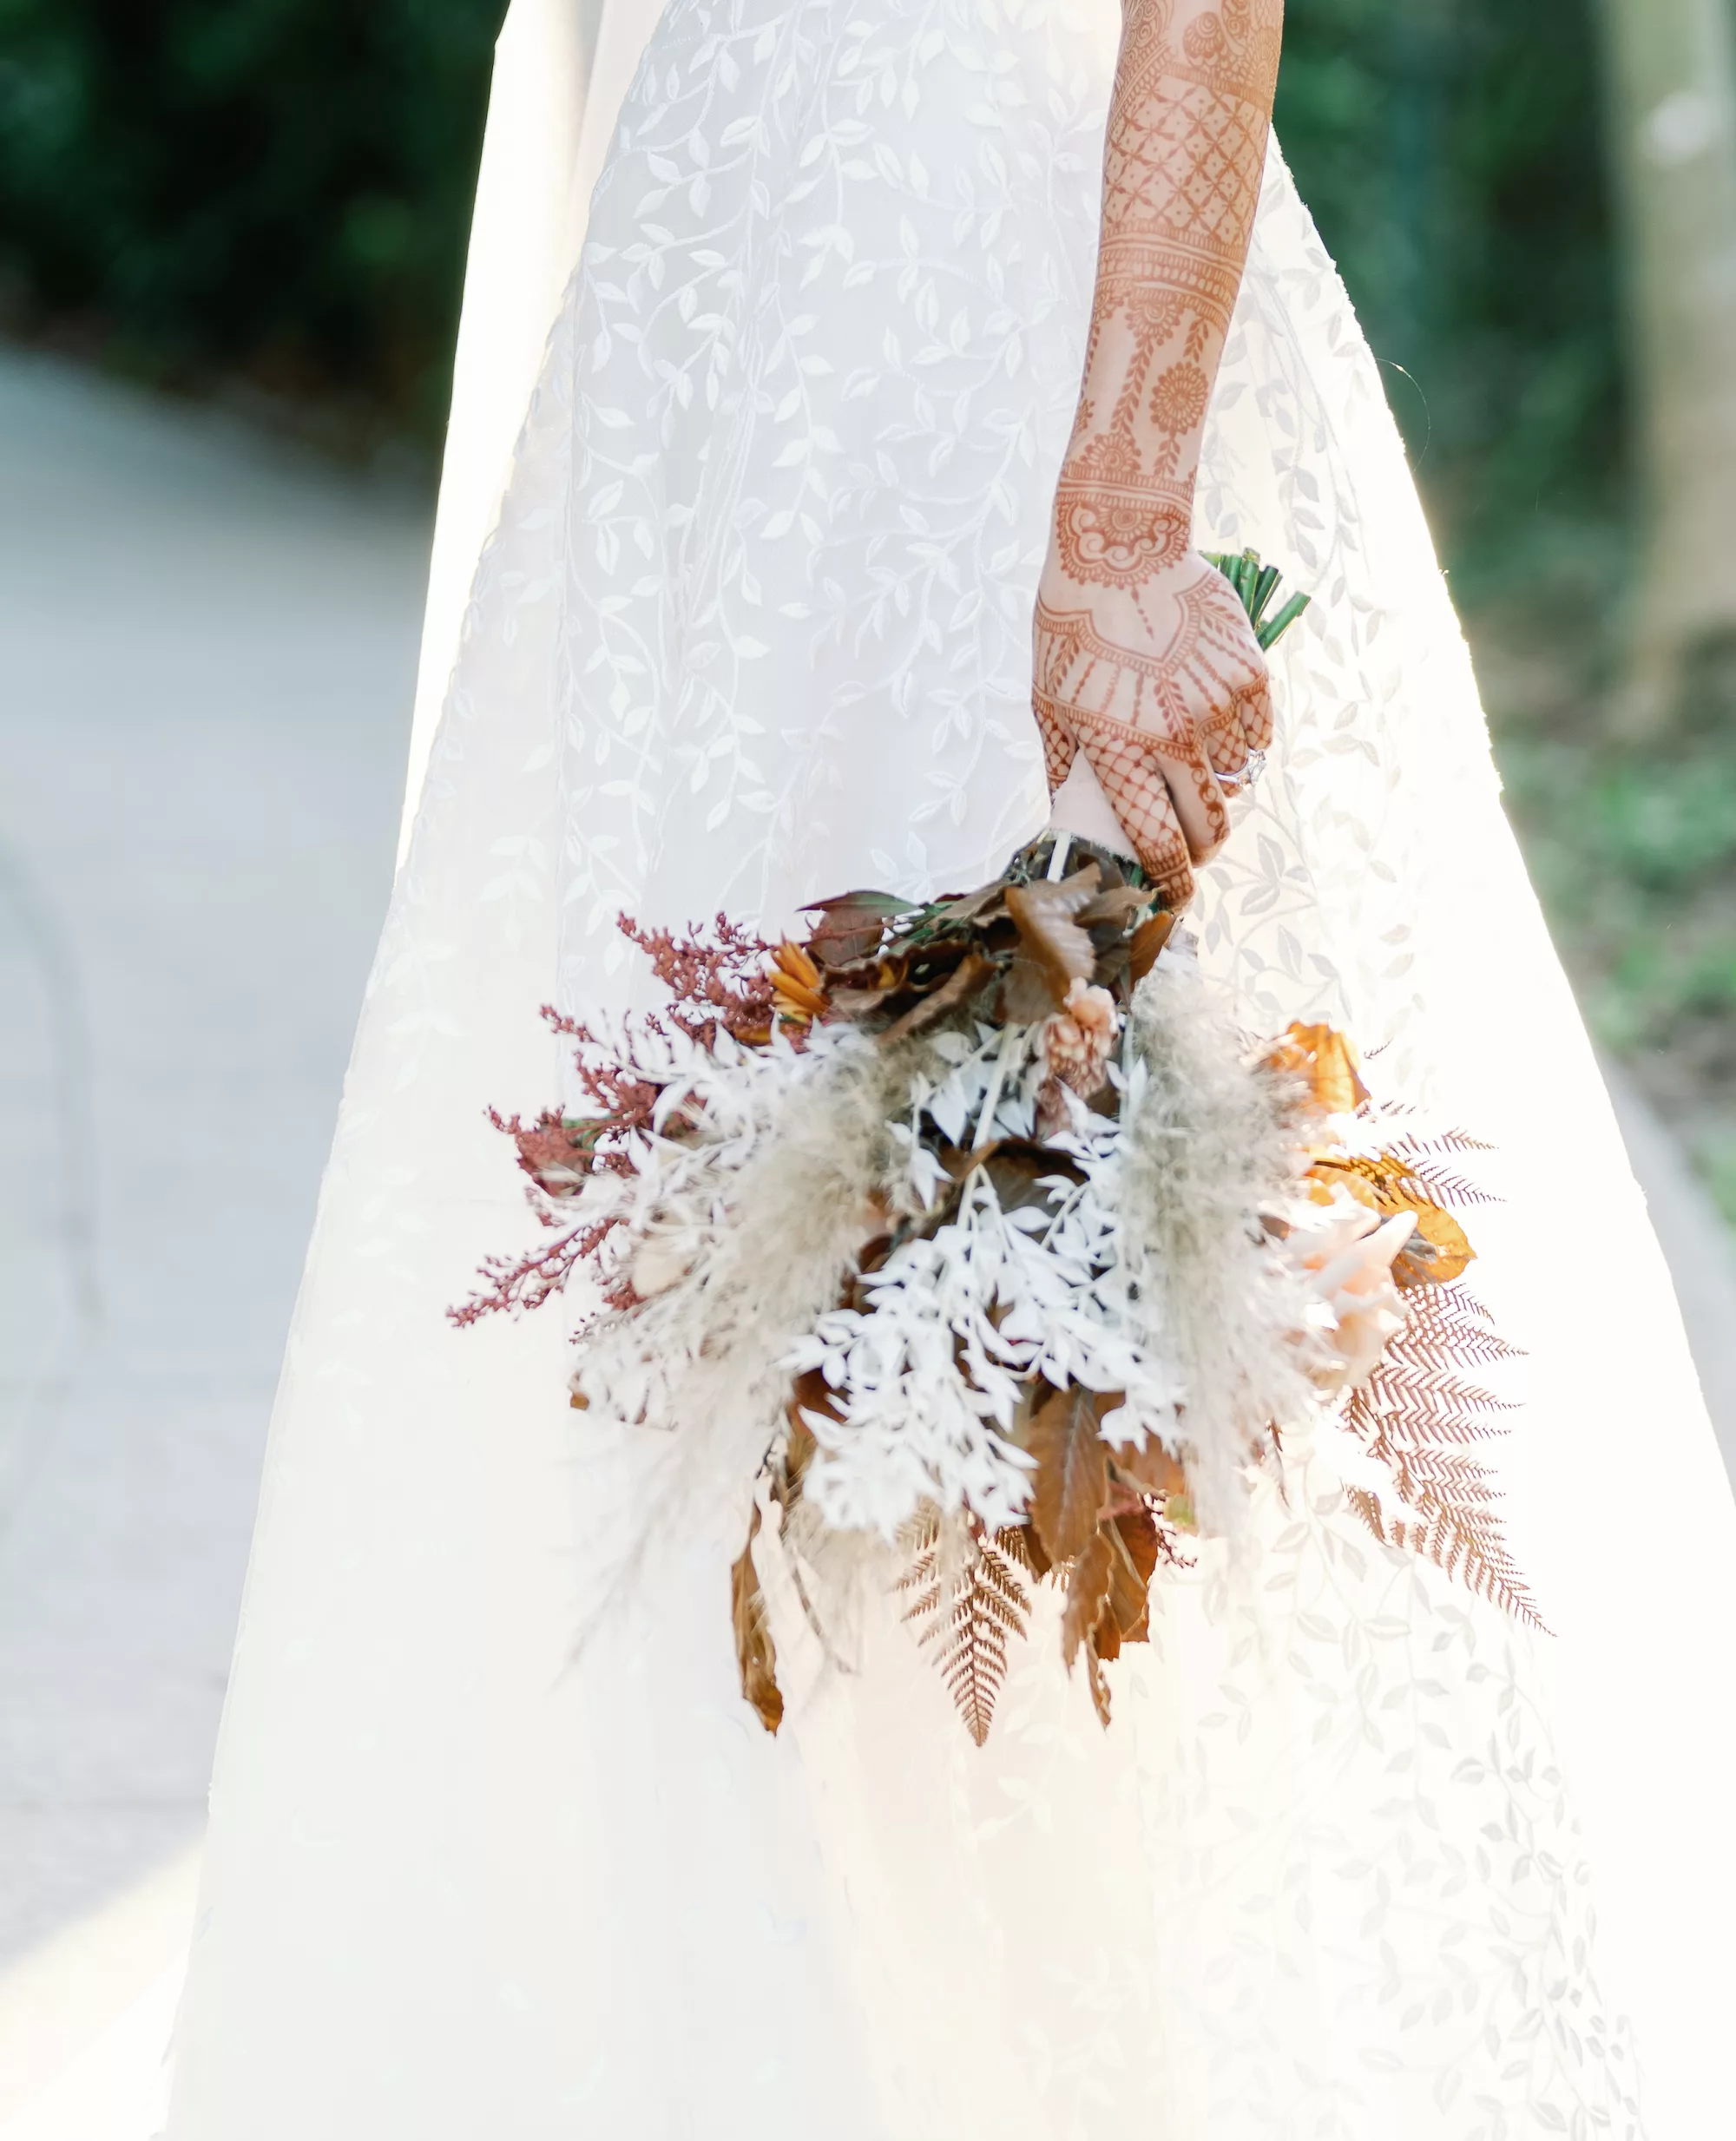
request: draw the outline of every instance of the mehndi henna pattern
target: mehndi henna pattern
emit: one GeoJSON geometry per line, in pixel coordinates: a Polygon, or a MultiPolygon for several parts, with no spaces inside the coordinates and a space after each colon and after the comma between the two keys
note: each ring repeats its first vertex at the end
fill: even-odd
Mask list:
{"type": "Polygon", "coordinates": [[[1057,499],[1056,530],[1062,564],[1075,579],[1132,583],[1154,564],[1174,562],[1187,547],[1200,433],[1246,259],[1269,129],[1282,17],[1277,0],[1226,0],[1214,10],[1189,10],[1186,0],[1130,0],[1106,145],[1103,227],[1083,396],[1057,499]]]}
{"type": "Polygon", "coordinates": [[[1263,669],[1250,670],[1245,612],[1229,586],[1210,567],[1189,586],[1154,588],[1134,598],[1145,627],[1147,651],[1106,640],[1088,610],[1060,612],[1039,604],[1034,699],[1051,792],[1061,787],[1082,747],[1120,824],[1168,906],[1182,906],[1192,895],[1192,863],[1208,858],[1228,836],[1229,822],[1219,776],[1235,776],[1272,739],[1270,691],[1263,669]]]}
{"type": "Polygon", "coordinates": [[[1190,864],[1214,850],[1227,826],[1217,774],[1232,775],[1270,739],[1264,663],[1235,602],[1219,603],[1190,545],[1193,494],[1207,410],[1240,282],[1263,167],[1282,28],[1280,0],[1128,0],[1106,145],[1103,226],[1082,402],[1057,489],[1052,548],[1036,617],[1036,703],[1053,788],[1082,746],[1143,864],[1184,900],[1191,892],[1190,864]]]}

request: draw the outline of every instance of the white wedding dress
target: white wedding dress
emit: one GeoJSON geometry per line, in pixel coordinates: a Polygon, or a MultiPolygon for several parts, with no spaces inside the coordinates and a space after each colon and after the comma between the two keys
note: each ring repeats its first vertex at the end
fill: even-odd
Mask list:
{"type": "Polygon", "coordinates": [[[740,1511],[666,1554],[574,1652],[588,1576],[632,1517],[644,1456],[567,1409],[557,1317],[457,1333],[442,1321],[483,1255],[528,1238],[516,1176],[483,1107],[538,1105],[560,1074],[537,1007],[622,1002],[640,984],[613,917],[785,919],[801,901],[847,886],[966,887],[1042,822],[1042,765],[1028,706],[1029,605],[1081,364],[1116,8],[1091,0],[673,0],[633,73],[649,20],[520,0],[496,94],[425,677],[447,672],[438,589],[468,577],[466,516],[494,515],[490,428],[570,257],[569,174],[602,172],[469,606],[362,1024],[284,1378],[214,1792],[205,1896],[178,2034],[174,2141],[1493,2141],[1550,2135],[1699,2141],[1726,2130],[1723,2048],[1736,1901],[1727,1647],[1736,1632],[1736,1524],[1663,1269],[1574,1010],[1501,815],[1474,685],[1371,361],[1275,149],[1206,450],[1200,537],[1259,547],[1316,600],[1279,653],[1279,745],[1200,910],[1205,954],[1257,1030],[1327,1016],[1355,1033],[1382,1087],[1492,1139],[1503,1205],[1477,1219],[1483,1291],[1529,1360],[1503,1471],[1514,1544],[1557,1634],[1532,1639],[1428,1567],[1377,1548],[1305,1453],[1259,1504],[1241,1562],[1213,1553],[1166,1592],[1152,1646],[1112,1667],[1117,1717],[1105,1735],[1040,1628],[979,1752],[889,1607],[848,1675],[787,1645],[791,1718],[770,1740],[739,1698],[726,1606],[740,1511]],[[564,51],[592,68],[591,107],[576,136],[564,51]]]}

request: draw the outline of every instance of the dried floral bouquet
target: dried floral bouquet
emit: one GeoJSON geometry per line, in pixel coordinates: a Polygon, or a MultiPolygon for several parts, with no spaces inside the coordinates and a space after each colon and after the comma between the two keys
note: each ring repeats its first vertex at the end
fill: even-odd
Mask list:
{"type": "MultiPolygon", "coordinates": [[[[871,891],[818,902],[806,942],[767,943],[729,922],[680,935],[621,923],[671,995],[661,1014],[586,1024],[545,1014],[574,1043],[583,1111],[505,1121],[552,1239],[520,1261],[494,1260],[458,1321],[564,1297],[578,1323],[572,1402],[607,1420],[664,1430],[694,1501],[757,1484],[746,1542],[733,1572],[733,1613],[744,1692],[773,1732],[784,1710],[755,1549],[768,1518],[777,1527],[799,1599],[825,1635],[820,1599],[873,1539],[979,1744],[1039,1582],[1060,1587],[1064,1661],[1082,1661],[1100,1717],[1110,1714],[1104,1664],[1147,1636],[1157,1573],[1187,1563],[1190,1536],[1234,1530],[1250,1466],[1271,1460],[1283,1430],[1334,1416],[1380,1468],[1351,1499],[1378,1538],[1424,1553],[1524,1619],[1535,1612],[1500,1538],[1489,1475],[1468,1452],[1501,1409],[1474,1373],[1507,1351],[1462,1281],[1473,1251],[1455,1212],[1480,1195],[1459,1173],[1466,1138],[1427,1139],[1374,1107],[1341,1034],[1306,1026],[1253,1049],[1232,1025],[1183,933],[1130,864],[1046,837],[978,891],[917,905],[871,891]]],[[[1250,611],[1270,597],[1272,575],[1233,560],[1250,611]]]]}

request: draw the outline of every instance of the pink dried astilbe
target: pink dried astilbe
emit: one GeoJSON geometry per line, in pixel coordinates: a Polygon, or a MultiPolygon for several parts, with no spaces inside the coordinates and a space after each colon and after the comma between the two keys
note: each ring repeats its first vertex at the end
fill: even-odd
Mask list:
{"type": "MultiPolygon", "coordinates": [[[[519,1166],[530,1179],[529,1199],[543,1227],[560,1231],[560,1238],[516,1258],[490,1257],[481,1268],[482,1290],[447,1314],[455,1323],[465,1327],[492,1313],[520,1313],[541,1307],[563,1291],[575,1269],[598,1258],[623,1217],[613,1214],[592,1225],[570,1226],[560,1217],[560,1203],[577,1194],[590,1174],[633,1172],[632,1139],[652,1130],[662,1087],[641,1074],[633,1061],[630,1034],[624,1052],[584,1023],[545,1005],[542,1015],[553,1032],[575,1042],[574,1066],[582,1098],[577,1116],[545,1109],[530,1123],[490,1110],[490,1123],[516,1143],[519,1166]]],[[[719,913],[709,939],[694,925],[683,933],[645,929],[623,914],[617,926],[647,956],[674,1000],[663,1015],[694,1044],[710,1050],[721,1030],[746,1043],[764,1043],[775,1020],[775,995],[767,970],[771,945],[719,913]]],[[[621,1273],[605,1285],[603,1298],[610,1308],[624,1310],[638,1304],[629,1277],[621,1273]]],[[[659,1016],[647,1015],[641,1026],[654,1034],[664,1031],[659,1016]]]]}
{"type": "Polygon", "coordinates": [[[764,1042],[774,1020],[775,995],[766,967],[773,946],[719,912],[708,942],[697,924],[682,934],[644,928],[625,914],[617,918],[619,930],[649,956],[656,976],[670,991],[673,1001],[666,1015],[684,1034],[701,1047],[713,1048],[720,1027],[744,1043],[764,1042]]]}
{"type": "MultiPolygon", "coordinates": [[[[597,1257],[623,1218],[612,1214],[590,1225],[571,1226],[561,1218],[559,1204],[578,1192],[589,1175],[600,1172],[627,1173],[633,1170],[626,1146],[629,1134],[649,1127],[661,1088],[607,1058],[588,1063],[581,1053],[578,1066],[581,1081],[599,1113],[578,1120],[546,1108],[530,1123],[489,1110],[491,1126],[514,1139],[520,1167],[531,1179],[527,1197],[544,1229],[560,1231],[560,1238],[516,1258],[490,1257],[481,1266],[482,1290],[447,1312],[453,1323],[464,1328],[492,1313],[526,1313],[562,1293],[574,1270],[597,1257]]],[[[598,1046],[587,1028],[545,1007],[543,1015],[553,1028],[593,1048],[598,1046]]],[[[625,1278],[604,1291],[608,1306],[625,1309],[637,1301],[625,1278]]]]}
{"type": "MultiPolygon", "coordinates": [[[[593,1225],[570,1229],[554,1244],[529,1251],[516,1259],[492,1256],[484,1260],[479,1273],[483,1287],[464,1303],[446,1310],[448,1319],[460,1328],[470,1326],[490,1314],[524,1312],[536,1309],[563,1292],[572,1271],[598,1253],[611,1233],[621,1222],[621,1215],[610,1215],[593,1225]]],[[[611,1306],[632,1306],[631,1289],[625,1290],[628,1297],[619,1302],[606,1295],[611,1306]]],[[[539,1214],[544,1225],[554,1229],[560,1223],[547,1212],[539,1214]]]]}
{"type": "MultiPolygon", "coordinates": [[[[554,1033],[578,1043],[574,1053],[574,1067],[588,1107],[582,1118],[565,1117],[545,1110],[528,1133],[516,1115],[508,1121],[490,1109],[490,1120],[519,1144],[519,1165],[538,1182],[545,1167],[557,1174],[587,1157],[582,1172],[627,1170],[620,1148],[626,1136],[650,1129],[661,1088],[582,1023],[544,1005],[541,1015],[554,1033]]],[[[570,1193],[571,1185],[563,1192],[545,1183],[551,1194],[570,1193]]]]}

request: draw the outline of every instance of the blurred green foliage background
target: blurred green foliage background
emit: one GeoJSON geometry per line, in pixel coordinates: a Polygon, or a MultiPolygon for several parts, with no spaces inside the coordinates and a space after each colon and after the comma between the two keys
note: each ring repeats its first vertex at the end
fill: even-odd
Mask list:
{"type": "MultiPolygon", "coordinates": [[[[1632,747],[1611,713],[1634,544],[1619,261],[1607,189],[1594,0],[1290,0],[1278,117],[1281,140],[1370,332],[1473,638],[1515,812],[1553,922],[1600,1034],[1630,1058],[1688,1136],[1736,1215],[1736,778],[1728,752],[1736,713],[1711,685],[1681,731],[1632,747]]],[[[498,0],[0,0],[0,323],[169,387],[251,391],[356,452],[408,438],[433,463],[443,420],[498,0]]]]}
{"type": "Polygon", "coordinates": [[[1299,182],[1358,305],[1447,548],[1459,569],[1484,578],[1506,573],[1565,518],[1618,508],[1623,483],[1621,329],[1616,266],[1603,167],[1597,54],[1589,0],[1290,0],[1277,118],[1279,134],[1299,182]]]}
{"type": "Polygon", "coordinates": [[[240,376],[284,397],[324,397],[349,410],[359,436],[384,425],[438,442],[492,53],[503,0],[0,0],[0,270],[14,326],[49,330],[138,375],[179,386],[240,376]]]}

